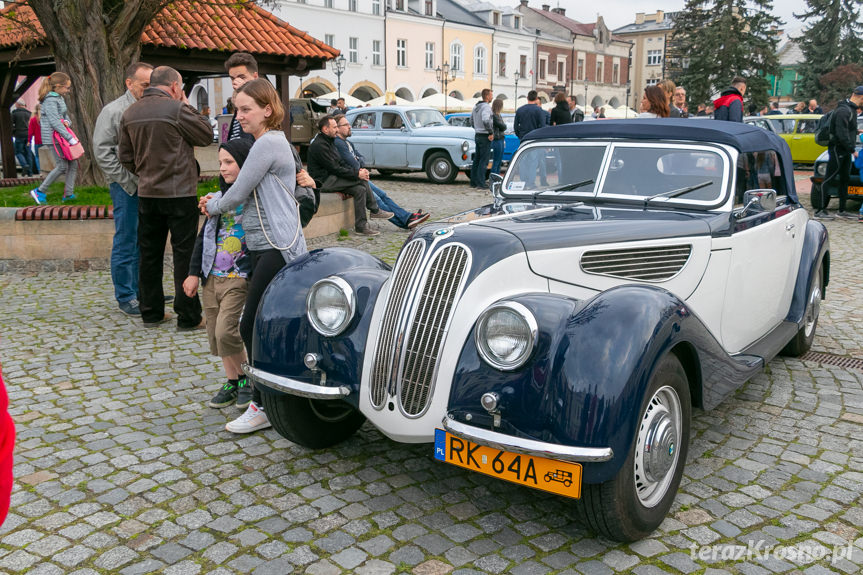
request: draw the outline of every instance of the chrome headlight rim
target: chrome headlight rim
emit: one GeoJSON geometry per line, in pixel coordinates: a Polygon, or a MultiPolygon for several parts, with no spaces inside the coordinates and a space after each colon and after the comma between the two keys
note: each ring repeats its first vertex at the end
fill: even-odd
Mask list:
{"type": "Polygon", "coordinates": [[[493,304],[483,311],[478,318],[475,333],[475,345],[482,359],[490,366],[501,371],[514,371],[522,367],[530,358],[537,343],[538,335],[538,325],[534,315],[528,308],[519,302],[509,301],[504,301],[493,304]],[[490,351],[486,345],[487,339],[485,326],[491,315],[502,309],[509,311],[520,317],[527,327],[529,335],[526,347],[514,360],[503,361],[490,351]]]}
{"type": "Polygon", "coordinates": [[[826,162],[825,163],[821,163],[816,166],[815,170],[815,174],[821,176],[822,176],[826,175],[826,171],[827,167],[826,162]]]}
{"type": "Polygon", "coordinates": [[[356,297],[353,289],[348,282],[341,278],[336,276],[331,276],[326,278],[319,280],[310,288],[306,300],[306,315],[308,320],[314,329],[319,333],[327,337],[331,337],[336,336],[344,332],[354,318],[356,311],[356,297]],[[343,321],[333,328],[329,328],[321,323],[313,312],[312,307],[313,299],[317,292],[322,286],[327,284],[335,287],[340,290],[347,303],[348,311],[343,321]]]}
{"type": "Polygon", "coordinates": [[[466,141],[463,141],[461,145],[461,149],[463,153],[467,152],[469,150],[470,146],[469,142],[465,140],[466,141]]]}

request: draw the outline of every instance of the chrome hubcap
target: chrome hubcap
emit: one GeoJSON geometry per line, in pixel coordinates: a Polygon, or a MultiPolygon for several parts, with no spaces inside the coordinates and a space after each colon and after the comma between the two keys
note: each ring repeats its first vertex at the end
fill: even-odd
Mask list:
{"type": "Polygon", "coordinates": [[[440,178],[444,178],[448,176],[450,172],[450,168],[449,163],[444,160],[438,160],[434,165],[434,171],[436,175],[440,178]]]}
{"type": "Polygon", "coordinates": [[[807,338],[811,336],[816,324],[820,311],[821,294],[820,281],[819,279],[811,293],[806,312],[804,330],[805,335],[807,338]]]}
{"type": "Polygon", "coordinates": [[[679,459],[679,445],[681,438],[682,414],[679,397],[673,388],[665,385],[657,391],[650,400],[640,423],[636,447],[634,475],[636,492],[639,500],[645,507],[654,507],[666,494],[673,478],[679,459]]]}

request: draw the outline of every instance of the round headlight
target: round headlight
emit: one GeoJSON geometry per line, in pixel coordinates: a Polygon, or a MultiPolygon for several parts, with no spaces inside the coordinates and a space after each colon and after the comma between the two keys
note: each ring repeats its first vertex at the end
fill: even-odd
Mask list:
{"type": "Polygon", "coordinates": [[[353,290],[347,282],[338,277],[330,277],[319,281],[312,286],[307,297],[307,316],[313,327],[321,334],[327,336],[335,336],[342,332],[350,322],[355,312],[355,298],[353,290]]]}
{"type": "Polygon", "coordinates": [[[826,162],[820,164],[816,167],[815,171],[817,175],[822,176],[826,175],[827,163],[826,165],[826,162]]]}
{"type": "Polygon", "coordinates": [[[478,321],[475,336],[475,341],[481,357],[491,366],[504,371],[512,371],[522,366],[528,359],[536,342],[537,334],[537,323],[532,313],[522,304],[515,302],[502,302],[493,305],[482,313],[478,321]]]}
{"type": "Polygon", "coordinates": [[[467,152],[469,149],[469,142],[467,141],[463,141],[461,148],[463,152],[467,152]]]}

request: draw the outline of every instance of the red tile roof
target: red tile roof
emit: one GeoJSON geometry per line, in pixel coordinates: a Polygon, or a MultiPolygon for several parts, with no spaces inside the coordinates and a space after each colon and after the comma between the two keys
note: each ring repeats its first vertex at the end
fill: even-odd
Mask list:
{"type": "MultiPolygon", "coordinates": [[[[144,45],[172,48],[230,52],[245,51],[256,54],[332,59],[339,55],[339,51],[282,21],[250,0],[212,0],[207,3],[198,3],[188,0],[177,0],[167,7],[144,29],[141,40],[144,45]]],[[[16,20],[0,19],[0,48],[15,48],[28,39],[40,45],[45,39],[44,30],[28,5],[18,6],[14,5],[2,10],[3,14],[17,10],[16,20]]]]}
{"type": "Polygon", "coordinates": [[[587,24],[578,22],[564,15],[547,10],[537,9],[529,6],[528,9],[539,15],[544,17],[567,29],[576,34],[587,36],[593,36],[595,23],[591,23],[587,24]]]}

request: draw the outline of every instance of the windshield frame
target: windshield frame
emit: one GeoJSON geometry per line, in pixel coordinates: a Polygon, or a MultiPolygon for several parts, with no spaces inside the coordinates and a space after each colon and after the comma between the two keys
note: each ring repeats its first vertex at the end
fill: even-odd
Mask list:
{"type": "MultiPolygon", "coordinates": [[[[685,195],[673,198],[656,198],[649,203],[652,208],[665,205],[706,210],[722,208],[728,201],[732,178],[730,167],[736,163],[736,155],[724,145],[686,141],[622,140],[572,140],[533,140],[521,146],[514,157],[500,188],[500,193],[503,198],[510,199],[530,198],[547,200],[552,199],[559,200],[569,198],[580,201],[590,201],[617,202],[629,204],[643,204],[646,197],[603,192],[611,159],[618,148],[658,148],[672,151],[699,151],[718,155],[722,163],[722,179],[720,183],[721,193],[713,200],[688,200],[685,195]],[[516,192],[507,189],[513,174],[512,166],[517,166],[520,156],[527,150],[537,147],[596,147],[605,145],[605,151],[597,174],[598,178],[592,190],[588,192],[578,190],[549,192],[550,188],[516,192]]],[[[666,190],[657,190],[658,193],[666,190]]]]}

